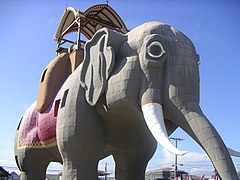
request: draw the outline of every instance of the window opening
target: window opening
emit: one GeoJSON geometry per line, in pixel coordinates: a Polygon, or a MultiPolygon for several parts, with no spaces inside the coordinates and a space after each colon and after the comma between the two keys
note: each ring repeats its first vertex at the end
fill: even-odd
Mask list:
{"type": "Polygon", "coordinates": [[[60,103],[60,100],[62,99],[59,99],[55,101],[54,112],[54,117],[57,117],[59,107],[60,103]]]}
{"type": "Polygon", "coordinates": [[[62,100],[61,107],[61,108],[65,106],[66,100],[68,93],[69,89],[65,90],[62,100]]]}
{"type": "Polygon", "coordinates": [[[41,83],[44,81],[47,69],[45,69],[42,76],[41,81],[41,83]]]}

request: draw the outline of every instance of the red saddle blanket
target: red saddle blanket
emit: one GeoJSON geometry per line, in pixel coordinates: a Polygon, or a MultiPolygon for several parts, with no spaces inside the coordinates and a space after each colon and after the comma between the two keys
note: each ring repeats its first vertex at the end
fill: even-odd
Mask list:
{"type": "Polygon", "coordinates": [[[43,147],[47,148],[52,147],[56,145],[56,126],[57,114],[60,101],[59,94],[58,94],[53,103],[44,113],[39,113],[36,108],[36,102],[33,103],[28,109],[24,115],[21,121],[21,123],[18,130],[17,141],[17,147],[18,149],[31,148],[43,148],[43,147]]]}

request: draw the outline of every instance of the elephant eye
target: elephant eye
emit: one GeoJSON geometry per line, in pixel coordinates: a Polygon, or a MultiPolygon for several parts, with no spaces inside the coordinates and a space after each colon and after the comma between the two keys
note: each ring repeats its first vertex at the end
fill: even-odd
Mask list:
{"type": "Polygon", "coordinates": [[[148,53],[150,57],[155,58],[160,58],[165,52],[166,54],[166,52],[163,47],[161,43],[157,41],[155,41],[151,43],[147,48],[147,53],[148,53]]]}

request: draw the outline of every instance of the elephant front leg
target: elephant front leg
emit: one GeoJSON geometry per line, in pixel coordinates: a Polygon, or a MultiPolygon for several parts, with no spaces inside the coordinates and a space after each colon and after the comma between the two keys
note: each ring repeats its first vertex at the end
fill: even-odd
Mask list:
{"type": "MultiPolygon", "coordinates": [[[[72,127],[64,128],[62,135],[58,137],[58,145],[62,156],[63,162],[63,179],[97,179],[97,168],[100,155],[103,151],[104,145],[103,135],[100,131],[99,127],[94,124],[87,123],[83,123],[81,128],[76,129],[76,127],[72,127]]],[[[99,121],[96,119],[87,119],[90,121],[99,121]]]]}
{"type": "MultiPolygon", "coordinates": [[[[100,120],[97,115],[94,108],[88,105],[85,100],[80,98],[76,98],[76,102],[69,98],[66,102],[66,104],[64,107],[60,107],[58,115],[57,130],[57,137],[58,147],[62,157],[63,161],[63,170],[62,174],[63,178],[68,180],[72,179],[93,180],[97,180],[97,168],[100,155],[103,153],[104,147],[104,137],[100,120]]],[[[70,95],[74,97],[74,94],[68,94],[70,95]]]]}
{"type": "Polygon", "coordinates": [[[139,142],[129,149],[124,150],[120,150],[114,153],[113,155],[115,162],[116,165],[115,174],[117,180],[145,180],[145,173],[147,165],[149,161],[152,157],[156,149],[157,145],[156,141],[151,137],[150,139],[149,136],[146,136],[144,137],[139,138],[139,142]]]}
{"type": "Polygon", "coordinates": [[[83,148],[79,146],[85,146],[82,144],[76,144],[72,143],[71,146],[67,145],[67,149],[66,147],[62,152],[63,162],[63,168],[62,175],[63,179],[71,180],[76,179],[74,180],[83,179],[88,179],[97,180],[98,155],[97,157],[98,152],[93,152],[98,149],[98,148],[92,145],[87,145],[83,148]]]}

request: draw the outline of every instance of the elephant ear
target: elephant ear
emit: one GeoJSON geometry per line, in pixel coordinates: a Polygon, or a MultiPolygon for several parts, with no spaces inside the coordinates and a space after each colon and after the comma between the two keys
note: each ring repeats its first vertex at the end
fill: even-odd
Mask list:
{"type": "Polygon", "coordinates": [[[99,98],[103,93],[105,89],[109,76],[114,66],[115,60],[115,53],[119,51],[119,46],[122,42],[124,38],[123,39],[123,34],[121,34],[106,28],[103,28],[96,33],[92,38],[92,39],[87,42],[85,48],[85,56],[83,62],[82,70],[80,75],[81,85],[85,90],[85,94],[87,102],[92,106],[96,104],[99,98]]]}

